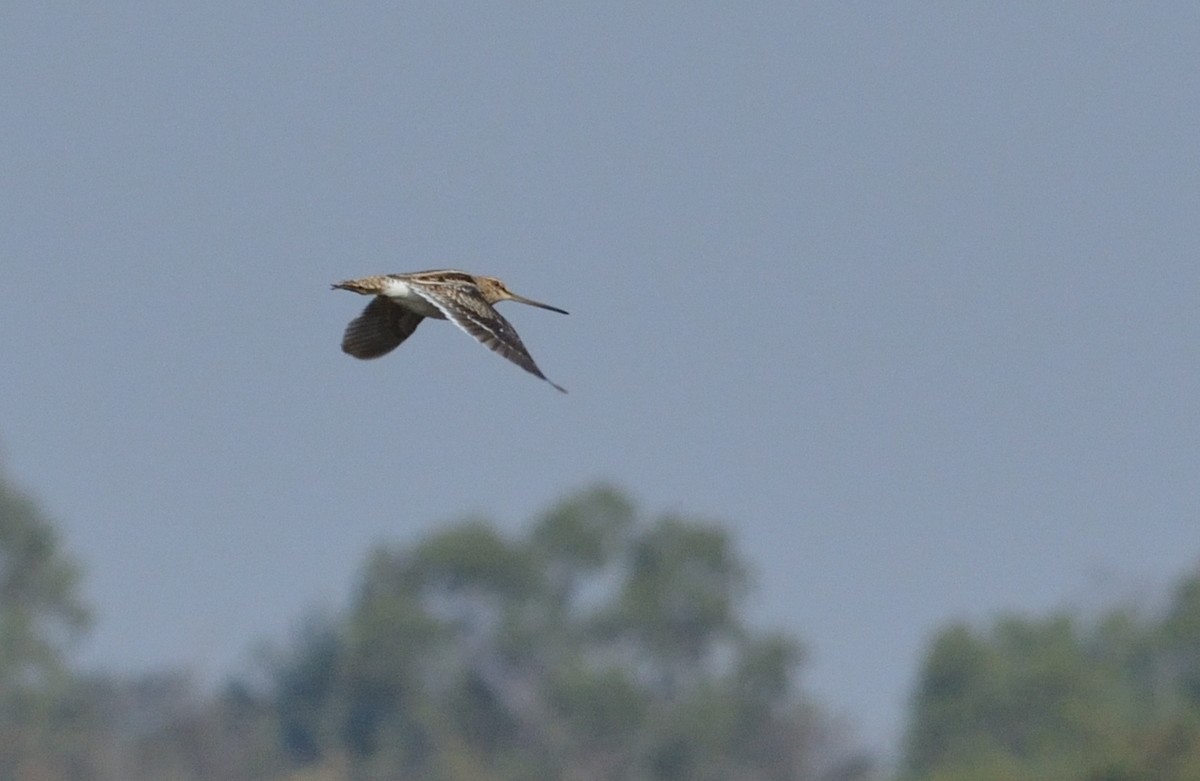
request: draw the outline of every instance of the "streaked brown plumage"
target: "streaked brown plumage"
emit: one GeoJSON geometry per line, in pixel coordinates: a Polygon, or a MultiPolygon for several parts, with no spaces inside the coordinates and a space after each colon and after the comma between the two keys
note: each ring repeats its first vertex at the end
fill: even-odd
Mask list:
{"type": "Polygon", "coordinates": [[[565,393],[565,389],[549,380],[541,371],[523,344],[515,329],[492,305],[500,301],[511,300],[566,314],[564,310],[513,294],[498,278],[476,276],[454,270],[432,270],[403,274],[376,275],[337,283],[331,287],[375,296],[359,316],[348,325],[342,341],[342,350],[359,359],[371,359],[381,357],[397,347],[413,333],[423,318],[448,319],[489,348],[565,393]]]}

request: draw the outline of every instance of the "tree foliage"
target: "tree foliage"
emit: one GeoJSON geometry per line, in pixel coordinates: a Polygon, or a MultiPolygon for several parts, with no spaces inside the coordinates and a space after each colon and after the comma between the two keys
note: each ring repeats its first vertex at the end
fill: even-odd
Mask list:
{"type": "Polygon", "coordinates": [[[1115,610],[1090,623],[1065,614],[1039,619],[1008,616],[981,632],[959,622],[936,635],[919,676],[907,740],[906,763],[910,779],[1012,780],[1165,781],[1200,778],[1200,614],[1200,573],[1182,581],[1162,617],[1144,617],[1132,609],[1115,610]]]}
{"type": "Polygon", "coordinates": [[[184,673],[166,672],[126,677],[72,674],[66,652],[87,621],[77,593],[78,569],[59,547],[53,528],[28,500],[0,482],[0,778],[22,781],[216,781],[372,781],[376,779],[807,779],[836,768],[848,780],[866,772],[860,757],[834,768],[843,756],[837,734],[794,683],[802,652],[790,637],[752,630],[743,619],[749,574],[721,527],[675,517],[643,520],[619,492],[602,486],[565,501],[541,515],[524,535],[506,535],[480,519],[451,525],[409,546],[382,546],[368,556],[346,612],[311,618],[256,685],[234,683],[216,694],[197,689],[184,673]]]}
{"type": "Polygon", "coordinates": [[[64,735],[55,728],[60,696],[70,684],[65,656],[87,621],[87,611],[77,593],[79,570],[73,560],[62,550],[52,524],[42,516],[35,504],[0,476],[0,777],[13,778],[20,768],[38,764],[38,757],[63,749],[64,735]]]}
{"type": "Polygon", "coordinates": [[[276,672],[280,721],[293,758],[347,770],[356,779],[411,777],[442,779],[800,779],[817,777],[817,765],[836,755],[827,723],[797,690],[794,677],[802,652],[789,637],[755,632],[744,621],[743,599],[748,589],[747,570],[720,527],[674,517],[643,521],[619,492],[601,487],[575,497],[544,514],[525,536],[510,537],[479,521],[448,527],[413,546],[381,548],[370,556],[348,614],[302,636],[276,672]]]}
{"type": "MultiPolygon", "coordinates": [[[[0,479],[0,778],[22,781],[251,781],[366,781],[417,778],[439,781],[528,779],[714,779],[851,781],[876,777],[865,755],[848,753],[841,735],[797,686],[804,650],[787,635],[756,630],[744,618],[751,574],[721,526],[675,516],[644,519],[621,493],[603,486],[572,497],[540,516],[523,534],[506,534],[481,519],[450,525],[410,545],[381,546],[368,555],[346,610],[310,619],[255,686],[235,682],[217,693],[200,691],[181,673],[121,677],[73,672],[68,651],[88,621],[78,593],[79,571],[33,503],[0,479]]],[[[1161,612],[1121,608],[1088,620],[1066,613],[1042,617],[1008,615],[983,628],[957,622],[936,633],[918,675],[900,777],[909,781],[1200,781],[1200,571],[1180,581],[1161,612]]]]}

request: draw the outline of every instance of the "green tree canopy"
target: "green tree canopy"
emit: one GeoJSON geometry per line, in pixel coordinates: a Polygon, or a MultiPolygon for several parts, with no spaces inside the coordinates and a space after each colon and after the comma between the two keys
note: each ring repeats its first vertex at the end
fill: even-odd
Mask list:
{"type": "Polygon", "coordinates": [[[618,779],[812,779],[837,753],[827,722],[796,688],[800,647],[784,635],[756,632],[743,619],[748,572],[721,527],[678,517],[643,520],[620,493],[602,486],[554,507],[521,536],[507,536],[480,520],[450,526],[408,547],[382,547],[370,555],[350,610],[301,636],[275,673],[285,739],[297,759],[349,764],[356,778],[513,779],[537,778],[618,779]]]}
{"type": "Polygon", "coordinates": [[[1200,575],[1192,574],[1177,587],[1165,612],[1157,616],[1131,609],[1114,610],[1091,622],[1063,614],[1041,619],[1006,616],[984,631],[957,622],[935,636],[919,676],[907,738],[906,771],[910,779],[1036,781],[1181,781],[1200,780],[1200,575]]]}
{"type": "Polygon", "coordinates": [[[33,503],[0,475],[0,777],[15,778],[16,769],[28,756],[43,753],[58,736],[53,725],[54,711],[68,682],[65,654],[87,623],[87,612],[78,594],[79,568],[61,548],[54,528],[33,503]]]}

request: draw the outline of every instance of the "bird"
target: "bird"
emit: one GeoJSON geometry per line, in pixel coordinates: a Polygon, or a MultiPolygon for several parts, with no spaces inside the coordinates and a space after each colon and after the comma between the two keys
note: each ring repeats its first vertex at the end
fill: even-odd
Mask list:
{"type": "Polygon", "coordinates": [[[512,293],[503,281],[494,277],[473,275],[459,270],[440,269],[406,273],[375,275],[334,283],[331,287],[374,297],[358,317],[349,323],[344,333],[341,346],[345,353],[362,360],[379,358],[392,351],[410,336],[424,318],[449,320],[487,347],[564,393],[566,389],[545,376],[525,347],[515,329],[492,305],[500,301],[510,300],[568,315],[565,310],[512,293]]]}

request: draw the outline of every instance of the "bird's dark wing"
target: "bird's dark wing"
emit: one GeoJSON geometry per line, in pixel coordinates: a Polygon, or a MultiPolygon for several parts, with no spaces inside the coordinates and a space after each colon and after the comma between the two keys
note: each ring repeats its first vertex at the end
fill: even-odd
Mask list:
{"type": "Polygon", "coordinates": [[[383,356],[397,347],[414,332],[423,317],[382,296],[376,296],[365,308],[359,317],[350,322],[345,331],[341,345],[344,352],[359,359],[373,359],[383,356]]]}

